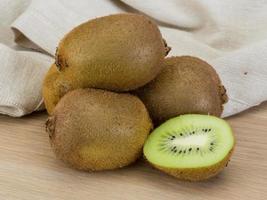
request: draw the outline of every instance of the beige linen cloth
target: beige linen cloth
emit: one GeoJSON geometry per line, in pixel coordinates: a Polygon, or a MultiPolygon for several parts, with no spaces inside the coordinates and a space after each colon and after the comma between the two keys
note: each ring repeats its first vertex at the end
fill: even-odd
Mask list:
{"type": "Polygon", "coordinates": [[[43,102],[41,94],[41,84],[47,69],[53,61],[52,56],[55,52],[56,46],[63,35],[77,25],[95,17],[122,12],[138,12],[148,15],[158,23],[163,36],[172,48],[170,55],[190,55],[197,56],[205,60],[215,67],[227,89],[230,100],[225,106],[224,116],[232,115],[267,100],[267,1],[263,0],[223,0],[203,0],[199,1],[187,0],[79,0],[72,1],[65,0],[0,0],[0,113],[18,117],[43,108],[43,102]]]}

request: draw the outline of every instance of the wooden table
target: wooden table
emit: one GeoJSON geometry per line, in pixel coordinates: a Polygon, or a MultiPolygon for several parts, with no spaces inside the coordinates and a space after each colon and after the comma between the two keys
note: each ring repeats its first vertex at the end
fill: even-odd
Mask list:
{"type": "Polygon", "coordinates": [[[139,161],[135,164],[129,167],[120,170],[92,173],[81,172],[69,168],[56,159],[50,148],[47,135],[43,126],[47,116],[45,113],[38,113],[18,119],[0,115],[0,200],[39,200],[44,199],[55,200],[99,200],[109,200],[113,199],[120,200],[162,200],[166,199],[185,200],[196,200],[200,199],[209,200],[227,199],[232,200],[254,200],[267,199],[267,103],[264,104],[229,119],[228,120],[234,129],[237,141],[237,145],[231,161],[227,168],[217,177],[207,181],[198,183],[182,182],[149,167],[143,161],[139,161]]]}

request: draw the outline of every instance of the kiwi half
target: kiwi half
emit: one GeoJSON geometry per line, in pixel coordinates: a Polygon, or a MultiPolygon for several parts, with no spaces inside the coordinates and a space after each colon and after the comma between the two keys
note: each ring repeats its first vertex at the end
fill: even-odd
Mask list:
{"type": "Polygon", "coordinates": [[[227,100],[226,91],[219,78],[215,70],[207,63],[199,58],[188,56],[183,56],[179,57],[165,58],[163,69],[155,79],[143,87],[137,90],[136,93],[141,99],[147,107],[152,118],[155,123],[161,123],[169,119],[179,115],[192,113],[199,114],[208,114],[218,116],[220,116],[223,110],[223,105],[227,100]]]}
{"type": "Polygon", "coordinates": [[[227,165],[233,150],[235,142],[230,126],[223,120],[213,116],[193,114],[186,115],[183,115],[169,120],[154,130],[148,138],[144,146],[144,156],[154,167],[173,176],[184,180],[197,181],[207,179],[216,175],[227,165]]]}
{"type": "Polygon", "coordinates": [[[95,171],[113,169],[119,168],[130,164],[136,160],[142,153],[142,149],[145,141],[152,128],[152,124],[147,111],[143,103],[135,96],[128,94],[119,94],[102,90],[92,89],[78,89],[67,93],[57,104],[53,113],[48,119],[46,125],[46,129],[49,135],[51,145],[57,157],[75,168],[83,170],[95,171]]]}

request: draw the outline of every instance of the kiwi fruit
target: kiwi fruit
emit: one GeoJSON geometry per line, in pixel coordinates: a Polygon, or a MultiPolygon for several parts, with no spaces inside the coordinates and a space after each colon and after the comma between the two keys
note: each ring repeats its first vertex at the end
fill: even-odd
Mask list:
{"type": "Polygon", "coordinates": [[[156,24],[148,18],[142,15],[134,14],[116,14],[95,19],[84,23],[78,26],[68,33],[60,42],[57,49],[55,59],[55,65],[52,66],[46,76],[43,87],[43,94],[46,108],[49,114],[51,114],[55,106],[63,95],[71,90],[81,88],[95,88],[121,92],[135,89],[144,85],[156,77],[162,68],[164,58],[170,50],[162,36],[156,24]]]}
{"type": "Polygon", "coordinates": [[[227,165],[234,148],[235,142],[230,126],[223,120],[214,116],[195,114],[186,114],[169,120],[161,125],[152,132],[145,143],[144,148],[144,156],[154,167],[181,180],[198,181],[207,179],[216,175],[227,165]]]}
{"type": "Polygon", "coordinates": [[[147,111],[141,100],[134,96],[129,94],[118,94],[113,92],[96,89],[79,89],[71,91],[64,95],[56,106],[52,116],[49,117],[46,123],[46,129],[49,135],[51,145],[57,157],[75,168],[83,170],[94,171],[106,170],[120,168],[134,162],[142,153],[142,149],[145,141],[152,128],[151,120],[147,111]]]}
{"type": "Polygon", "coordinates": [[[68,91],[72,90],[75,86],[79,89],[78,85],[74,85],[72,80],[70,79],[65,78],[57,69],[56,65],[54,64],[53,64],[48,71],[45,77],[43,84],[42,92],[44,99],[45,106],[48,113],[51,114],[61,97],[68,91]]]}
{"type": "Polygon", "coordinates": [[[180,115],[193,113],[198,114],[208,114],[216,116],[220,116],[223,110],[223,105],[227,100],[226,91],[219,78],[215,70],[207,63],[199,58],[188,56],[183,56],[177,57],[166,58],[165,60],[163,69],[155,79],[143,87],[134,92],[139,96],[146,106],[154,123],[161,123],[169,119],[180,115]]]}
{"type": "Polygon", "coordinates": [[[153,79],[160,72],[164,58],[169,50],[156,24],[148,18],[142,15],[134,14],[117,14],[113,15],[97,18],[84,23],[78,26],[68,33],[60,42],[57,49],[55,58],[58,69],[67,76],[71,76],[88,87],[102,89],[106,89],[112,91],[127,91],[135,89],[144,85],[153,79]]]}

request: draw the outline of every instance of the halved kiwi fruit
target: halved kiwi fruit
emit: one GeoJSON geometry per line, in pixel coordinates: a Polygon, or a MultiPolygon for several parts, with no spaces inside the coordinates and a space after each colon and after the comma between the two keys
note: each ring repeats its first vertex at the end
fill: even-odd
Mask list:
{"type": "Polygon", "coordinates": [[[235,142],[230,126],[223,120],[213,116],[194,114],[187,114],[189,115],[184,115],[171,119],[164,123],[153,131],[147,140],[144,146],[144,156],[154,167],[175,177],[186,180],[197,181],[207,179],[216,175],[227,165],[233,150],[235,142]]]}

